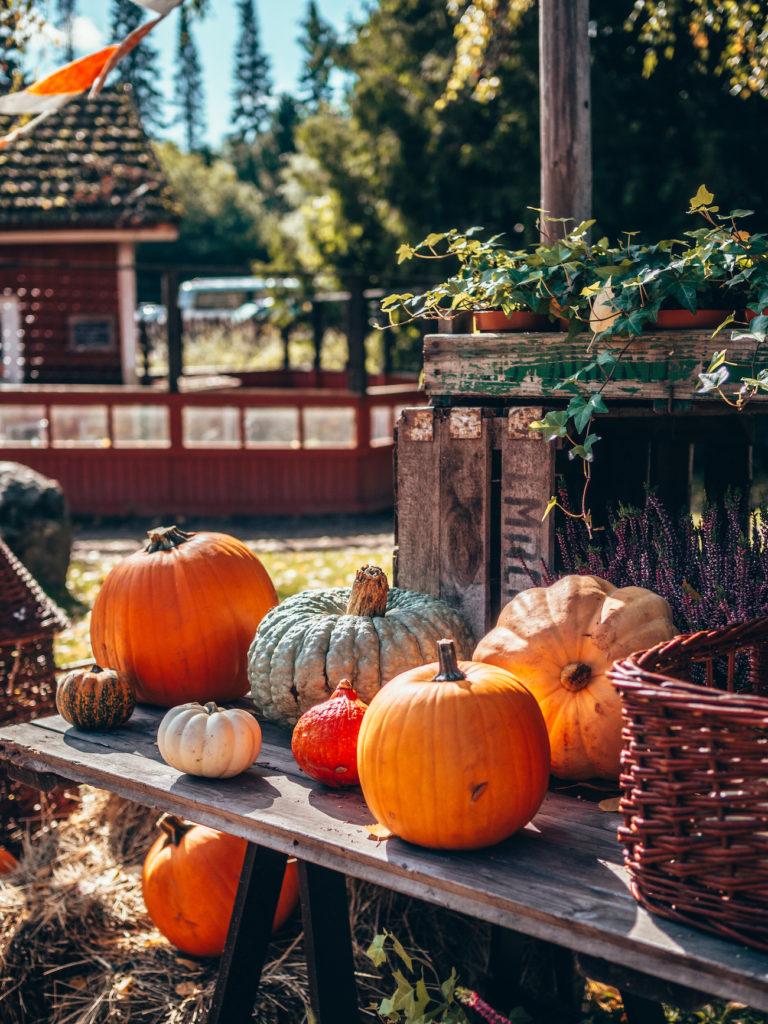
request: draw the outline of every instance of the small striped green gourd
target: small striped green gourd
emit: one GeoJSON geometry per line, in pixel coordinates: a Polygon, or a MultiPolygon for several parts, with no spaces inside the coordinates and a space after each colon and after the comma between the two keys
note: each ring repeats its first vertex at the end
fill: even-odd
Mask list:
{"type": "Polygon", "coordinates": [[[338,679],[348,679],[361,699],[368,704],[382,685],[401,673],[429,661],[439,638],[454,636],[460,657],[468,658],[473,644],[470,628],[462,616],[442,600],[418,592],[389,587],[386,575],[379,567],[365,565],[357,573],[352,587],[307,591],[289,598],[268,612],[260,624],[248,655],[248,669],[252,695],[258,711],[266,718],[292,726],[305,711],[330,697],[338,679]]]}
{"type": "Polygon", "coordinates": [[[132,686],[126,677],[114,671],[94,665],[90,668],[72,670],[59,681],[56,693],[56,705],[59,712],[66,721],[84,730],[106,730],[119,727],[131,717],[135,706],[135,694],[132,686]]]}

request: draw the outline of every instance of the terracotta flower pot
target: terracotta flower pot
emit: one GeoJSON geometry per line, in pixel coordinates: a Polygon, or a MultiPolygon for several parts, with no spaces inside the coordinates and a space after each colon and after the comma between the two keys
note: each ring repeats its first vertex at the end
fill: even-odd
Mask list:
{"type": "Polygon", "coordinates": [[[670,309],[659,311],[656,321],[647,325],[646,329],[677,330],[689,330],[715,328],[721,324],[730,314],[730,310],[708,309],[702,309],[692,313],[684,309],[670,309]]]}
{"type": "Polygon", "coordinates": [[[473,313],[475,331],[500,333],[504,332],[545,331],[551,329],[549,318],[541,314],[536,314],[525,310],[521,310],[508,314],[498,310],[486,310],[473,313]]]}

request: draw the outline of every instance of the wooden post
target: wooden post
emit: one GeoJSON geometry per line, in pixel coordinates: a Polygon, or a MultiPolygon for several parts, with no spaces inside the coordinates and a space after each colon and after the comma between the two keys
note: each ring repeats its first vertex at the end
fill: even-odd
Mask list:
{"type": "Polygon", "coordinates": [[[183,335],[181,315],[178,304],[178,294],[179,286],[177,270],[168,270],[163,275],[163,299],[166,310],[167,320],[168,376],[168,385],[170,393],[176,393],[179,389],[179,380],[183,374],[183,335]]]}
{"type": "Polygon", "coordinates": [[[279,330],[282,346],[282,368],[285,373],[290,372],[290,344],[289,327],[283,327],[279,330]]]}
{"type": "Polygon", "coordinates": [[[348,361],[347,365],[349,390],[361,394],[366,394],[367,378],[365,362],[365,343],[367,314],[366,301],[364,295],[364,284],[362,278],[354,278],[349,285],[350,298],[348,302],[347,319],[348,361]]]}
{"type": "MultiPolygon", "coordinates": [[[[540,206],[546,213],[541,216],[573,218],[576,223],[591,217],[592,181],[590,70],[589,23],[589,0],[539,0],[541,196],[540,206]]],[[[544,240],[566,234],[568,226],[542,221],[542,236],[544,240]]]]}
{"type": "Polygon", "coordinates": [[[322,304],[316,300],[313,300],[311,306],[311,320],[313,347],[314,352],[313,361],[313,370],[316,375],[321,374],[322,364],[322,353],[324,337],[324,321],[322,304]]]}

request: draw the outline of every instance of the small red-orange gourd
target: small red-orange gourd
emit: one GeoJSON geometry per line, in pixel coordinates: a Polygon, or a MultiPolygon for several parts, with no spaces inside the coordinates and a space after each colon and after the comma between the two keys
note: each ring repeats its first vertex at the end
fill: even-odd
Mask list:
{"type": "Polygon", "coordinates": [[[357,785],[359,781],[357,762],[357,744],[359,731],[368,705],[359,699],[349,680],[343,678],[328,700],[314,706],[301,716],[294,729],[292,739],[292,752],[299,767],[312,778],[329,786],[338,788],[357,785]]]}
{"type": "Polygon", "coordinates": [[[0,846],[0,875],[10,874],[19,867],[19,863],[15,857],[6,849],[0,846]]]}
{"type": "Polygon", "coordinates": [[[547,789],[550,765],[549,741],[543,716],[530,692],[504,669],[476,662],[457,662],[454,641],[442,640],[438,642],[439,663],[422,666],[395,677],[375,695],[363,720],[358,742],[358,771],[365,801],[378,822],[400,838],[425,847],[449,849],[474,849],[498,843],[525,825],[536,814],[547,789]]]}
{"type": "MultiPolygon", "coordinates": [[[[190,825],[171,815],[165,815],[160,822],[161,833],[145,857],[142,876],[143,895],[148,914],[159,931],[180,951],[197,956],[220,956],[224,949],[247,845],[246,841],[201,825],[190,825]]],[[[299,883],[295,858],[288,862],[273,922],[273,933],[278,931],[290,917],[298,901],[299,883]]]]}
{"type": "Polygon", "coordinates": [[[263,565],[249,548],[234,537],[216,533],[185,533],[174,526],[150,531],[148,546],[117,564],[108,574],[94,604],[91,621],[91,641],[95,659],[124,675],[133,684],[137,701],[169,707],[189,702],[223,702],[243,696],[247,689],[247,651],[262,618],[278,601],[276,591],[263,565]]]}

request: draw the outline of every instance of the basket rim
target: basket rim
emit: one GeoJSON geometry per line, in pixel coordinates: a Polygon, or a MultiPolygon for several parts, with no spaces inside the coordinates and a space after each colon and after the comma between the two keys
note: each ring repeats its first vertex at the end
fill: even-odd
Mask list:
{"type": "Polygon", "coordinates": [[[763,712],[768,720],[768,697],[750,694],[739,694],[696,684],[669,674],[679,670],[686,661],[705,661],[718,656],[729,656],[768,643],[768,614],[743,622],[687,634],[682,634],[616,661],[607,674],[620,693],[635,696],[659,697],[672,703],[685,702],[693,711],[692,698],[705,709],[730,705],[735,712],[740,708],[746,713],[763,712]]]}

